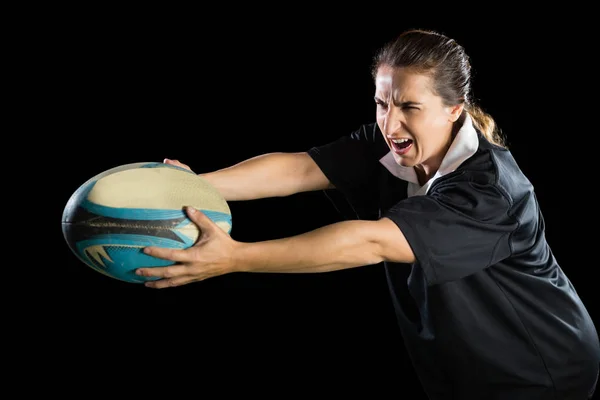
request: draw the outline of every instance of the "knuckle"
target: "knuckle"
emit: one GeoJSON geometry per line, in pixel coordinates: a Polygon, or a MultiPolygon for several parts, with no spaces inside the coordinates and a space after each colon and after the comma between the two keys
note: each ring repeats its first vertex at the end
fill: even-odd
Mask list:
{"type": "Polygon", "coordinates": [[[164,270],[163,277],[167,278],[171,278],[175,276],[173,272],[170,268],[167,268],[164,270]]]}

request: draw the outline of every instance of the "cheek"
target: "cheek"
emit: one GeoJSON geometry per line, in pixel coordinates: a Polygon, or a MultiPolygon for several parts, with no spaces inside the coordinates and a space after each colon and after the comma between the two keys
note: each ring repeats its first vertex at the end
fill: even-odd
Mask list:
{"type": "Polygon", "coordinates": [[[382,133],[385,139],[384,128],[384,119],[381,117],[377,116],[376,121],[378,127],[382,133]]]}
{"type": "Polygon", "coordinates": [[[437,114],[434,116],[430,118],[429,124],[434,127],[442,127],[447,125],[448,123],[448,115],[447,115],[443,113],[441,114],[437,114]]]}

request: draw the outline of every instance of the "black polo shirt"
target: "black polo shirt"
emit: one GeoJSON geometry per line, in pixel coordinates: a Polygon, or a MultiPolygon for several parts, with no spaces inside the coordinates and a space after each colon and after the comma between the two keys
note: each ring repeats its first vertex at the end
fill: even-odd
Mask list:
{"type": "Polygon", "coordinates": [[[432,398],[490,399],[503,398],[519,399],[561,393],[586,382],[600,358],[598,335],[591,319],[572,284],[560,267],[545,239],[543,218],[532,185],[523,174],[509,151],[491,144],[475,130],[468,115],[436,175],[422,188],[411,177],[412,170],[396,164],[376,124],[368,124],[330,144],[312,148],[308,152],[343,197],[353,214],[347,218],[372,219],[389,218],[399,226],[413,250],[417,261],[412,265],[384,263],[395,309],[406,346],[425,389],[432,398]]]}

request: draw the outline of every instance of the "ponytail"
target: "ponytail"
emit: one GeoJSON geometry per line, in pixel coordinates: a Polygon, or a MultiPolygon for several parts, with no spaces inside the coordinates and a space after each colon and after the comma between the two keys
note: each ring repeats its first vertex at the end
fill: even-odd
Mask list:
{"type": "Polygon", "coordinates": [[[504,138],[499,128],[492,117],[478,106],[476,105],[470,104],[466,106],[466,110],[471,117],[475,128],[480,131],[485,138],[491,143],[501,147],[507,148],[504,138]]]}

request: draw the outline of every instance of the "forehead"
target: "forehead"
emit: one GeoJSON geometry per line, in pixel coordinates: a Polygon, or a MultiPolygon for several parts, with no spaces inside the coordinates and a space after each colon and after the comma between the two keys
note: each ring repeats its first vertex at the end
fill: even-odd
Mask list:
{"type": "Polygon", "coordinates": [[[405,68],[395,68],[385,65],[378,68],[375,82],[377,94],[382,96],[407,97],[420,97],[433,95],[431,88],[432,81],[428,75],[417,73],[405,68]]]}

